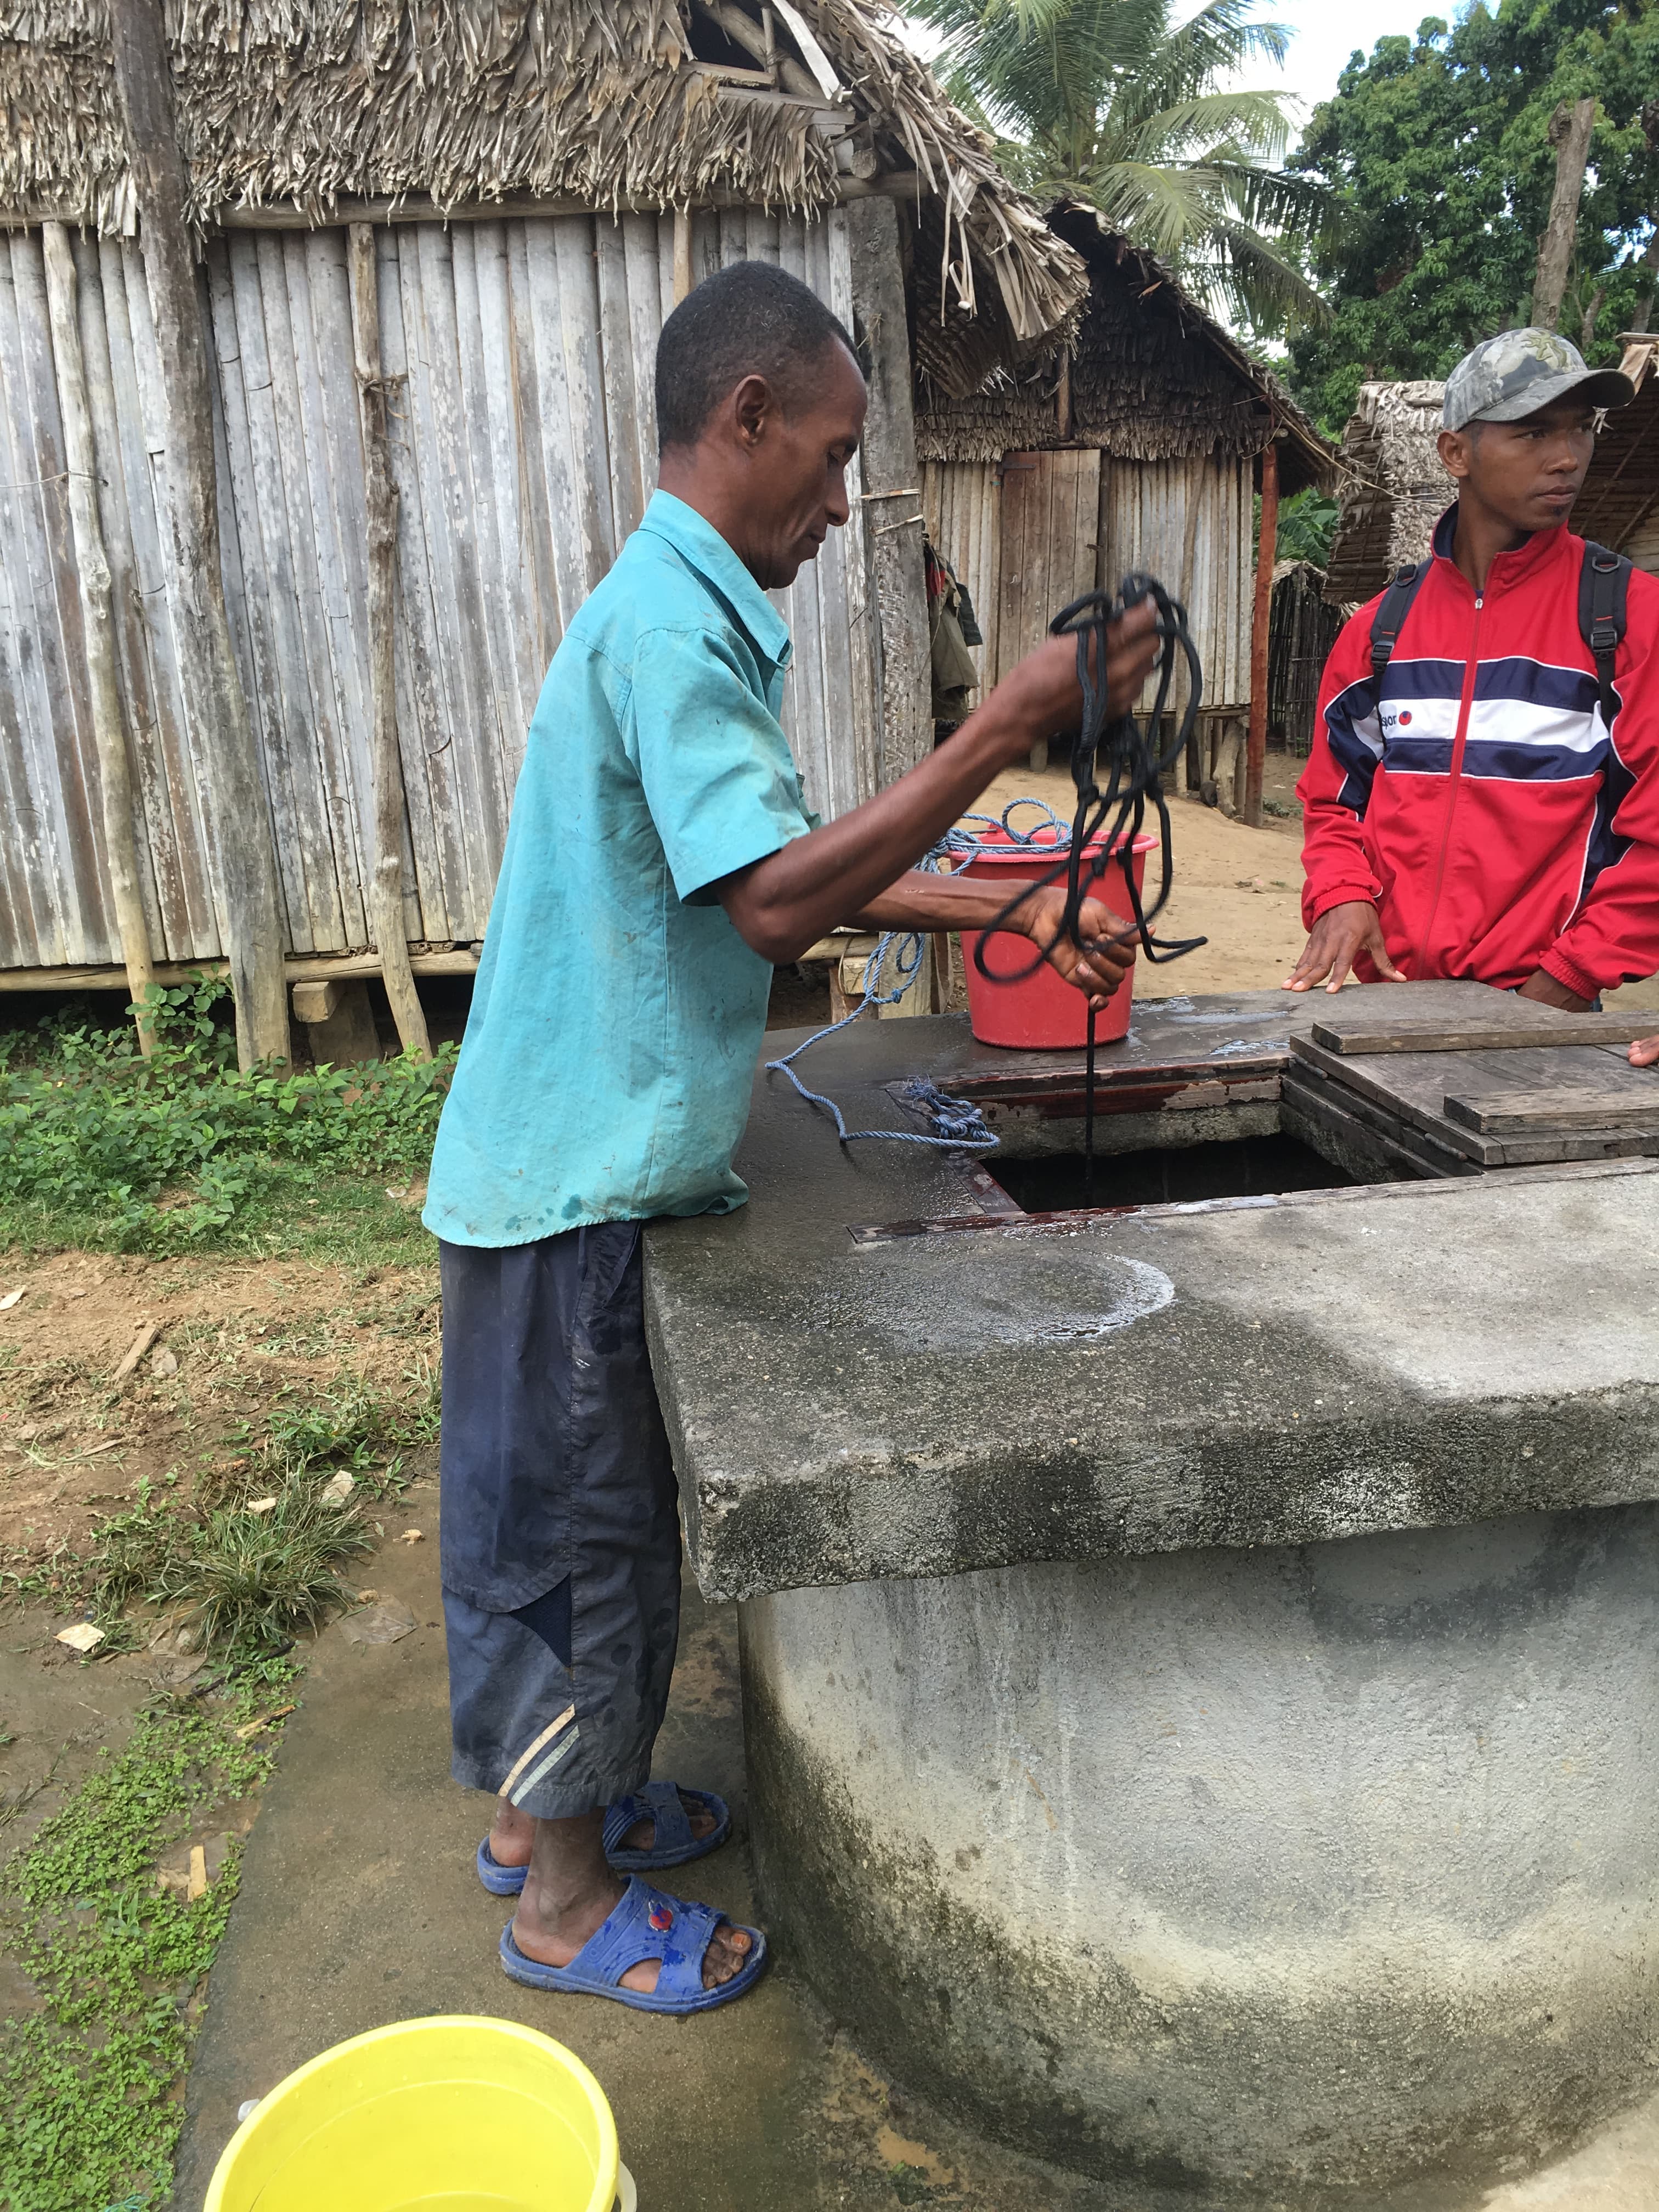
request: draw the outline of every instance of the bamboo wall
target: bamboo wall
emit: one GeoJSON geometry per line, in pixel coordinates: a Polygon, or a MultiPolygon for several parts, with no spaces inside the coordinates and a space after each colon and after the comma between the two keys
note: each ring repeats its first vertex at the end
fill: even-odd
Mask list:
{"type": "MultiPolygon", "coordinates": [[[[553,647],[637,520],[654,481],[653,356],[662,318],[672,305],[672,217],[643,215],[401,225],[377,231],[383,366],[392,379],[392,465],[399,497],[398,725],[407,792],[405,920],[410,941],[443,946],[482,939],[528,721],[553,647]]],[[[207,269],[225,585],[274,823],[290,953],[366,948],[365,896],[373,840],[363,475],[343,229],[229,233],[210,245],[207,269]]],[[[18,229],[0,247],[0,969],[48,968],[119,959],[107,880],[40,232],[18,229]]],[[[189,702],[180,696],[163,500],[167,458],[143,267],[131,241],[76,239],[78,316],[94,412],[101,520],[114,581],[123,696],[137,774],[136,839],[154,951],[169,961],[211,957],[222,951],[189,702]]],[[[873,787],[876,717],[860,508],[780,602],[796,642],[784,714],[812,804],[834,816],[873,787]]],[[[850,270],[843,216],[816,223],[738,210],[697,216],[693,276],[750,256],[782,261],[850,323],[850,270]]]]}
{"type": "Polygon", "coordinates": [[[1268,737],[1280,741],[1291,755],[1305,758],[1310,751],[1319,690],[1324,668],[1345,617],[1323,598],[1324,573],[1310,562],[1287,562],[1278,564],[1273,577],[1269,631],[1268,737]]]}
{"type": "MultiPolygon", "coordinates": [[[[1253,463],[1249,458],[1200,453],[1174,459],[1133,461],[1102,454],[1106,532],[1097,574],[1109,589],[1129,569],[1148,569],[1184,600],[1203,669],[1205,708],[1241,713],[1248,707],[1254,575],[1253,463]]],[[[1000,468],[996,461],[931,461],[924,468],[924,503],[931,538],[967,584],[988,642],[973,655],[987,676],[1006,663],[997,641],[1002,563],[1000,468]]]]}

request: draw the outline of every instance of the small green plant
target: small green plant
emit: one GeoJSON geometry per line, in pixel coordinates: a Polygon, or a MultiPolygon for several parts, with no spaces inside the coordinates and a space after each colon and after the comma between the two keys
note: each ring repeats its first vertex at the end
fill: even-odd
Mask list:
{"type": "Polygon", "coordinates": [[[27,1030],[0,1033],[0,1243],[77,1243],[87,1247],[168,1253],[246,1241],[250,1229],[285,1203],[299,1212],[319,1204],[319,1178],[342,1175],[407,1176],[425,1168],[456,1052],[446,1045],[428,1060],[405,1056],[357,1069],[236,1069],[231,1034],[218,1018],[228,987],[201,976],[185,985],[151,988],[142,1002],[156,1043],[145,1060],[131,1026],[117,1030],[58,1012],[27,1030]]]}
{"type": "Polygon", "coordinates": [[[11,1954],[35,1990],[40,2008],[0,2022],[0,2197],[9,2212],[82,2212],[122,2203],[158,2206],[167,2202],[183,2106],[173,2092],[193,2035],[191,2004],[222,1936],[236,1887],[236,1847],[204,1895],[189,1902],[157,1887],[155,1862],[215,1805],[246,1796],[270,1771],[270,1735],[243,1742],[236,1728],[256,1717],[255,1692],[246,1689],[216,1709],[169,1702],[142,1717],[124,1751],[104,1753],[97,1767],[0,1875],[0,1905],[11,1954]]]}
{"type": "Polygon", "coordinates": [[[256,1448],[256,1463],[289,1477],[315,1468],[343,1468],[356,1473],[376,1467],[396,1468],[401,1452],[436,1437],[439,1425],[438,1382],[428,1361],[422,1359],[408,1378],[416,1388],[407,1400],[379,1394],[359,1377],[346,1377],[323,1393],[281,1401],[270,1417],[265,1436],[256,1448]]]}
{"type": "Polygon", "coordinates": [[[246,1498],[193,1519],[142,1486],[138,1500],[128,1511],[105,1520],[94,1533],[86,1581],[91,1612],[110,1634],[100,1657],[143,1638],[129,1618],[135,1603],[173,1610],[192,1632],[198,1648],[225,1652],[239,1665],[259,1657],[320,1626],[331,1611],[350,1602],[352,1593],[340,1579],[339,1569],[372,1547],[370,1533],[355,1507],[336,1502],[314,1479],[296,1472],[276,1490],[275,1504],[256,1514],[246,1498]]]}
{"type": "Polygon", "coordinates": [[[339,1581],[338,1568],[371,1548],[371,1539],[355,1509],[335,1503],[316,1485],[295,1480],[287,1485],[269,1512],[257,1515],[241,1507],[215,1511],[204,1525],[182,1524],[179,1539],[160,1565],[150,1594],[155,1602],[182,1607],[202,1645],[227,1647],[234,1653],[270,1649],[320,1626],[331,1611],[350,1602],[352,1593],[339,1581]]]}
{"type": "Polygon", "coordinates": [[[178,1540],[179,1521],[176,1509],[157,1494],[148,1476],[140,1480],[134,1504],[123,1513],[108,1516],[99,1524],[93,1536],[94,1603],[95,1613],[107,1627],[133,1599],[147,1597],[155,1587],[178,1540]]]}
{"type": "Polygon", "coordinates": [[[928,2203],[934,2200],[935,2193],[924,2170],[901,2160],[891,2165],[888,2169],[895,2196],[899,2204],[906,2207],[928,2203]]]}

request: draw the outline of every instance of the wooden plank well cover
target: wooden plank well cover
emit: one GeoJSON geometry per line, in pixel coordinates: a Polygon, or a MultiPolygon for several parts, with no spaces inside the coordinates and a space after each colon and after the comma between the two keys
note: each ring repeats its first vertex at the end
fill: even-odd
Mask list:
{"type": "Polygon", "coordinates": [[[1474,981],[1436,980],[1365,990],[1364,1011],[1344,1003],[1352,994],[1343,993],[1328,1016],[1313,1021],[1312,1038],[1323,1049],[1346,1057],[1391,1053],[1539,1048],[1557,1046],[1628,1043],[1652,1032],[1652,1014],[1574,1013],[1474,981]]]}
{"type": "Polygon", "coordinates": [[[1551,1048],[1378,1052],[1369,1055],[1339,1054],[1312,1039],[1291,1038],[1291,1058],[1320,1072],[1334,1099],[1347,1097],[1400,1141],[1413,1150],[1423,1137],[1439,1152],[1488,1168],[1659,1153],[1659,1078],[1653,1070],[1632,1067],[1617,1048],[1555,1046],[1551,1048]]]}

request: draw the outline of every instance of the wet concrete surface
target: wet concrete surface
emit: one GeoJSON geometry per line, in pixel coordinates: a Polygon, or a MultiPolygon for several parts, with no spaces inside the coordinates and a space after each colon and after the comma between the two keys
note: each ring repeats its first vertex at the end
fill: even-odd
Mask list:
{"type": "MultiPolygon", "coordinates": [[[[558,2038],[591,2065],[610,2097],[644,2212],[770,2212],[785,2206],[864,2212],[904,2204],[994,2212],[1023,2204],[1082,2212],[1109,2202],[1079,2181],[975,2142],[875,2076],[781,1964],[740,2003],[684,2021],[644,2015],[597,2000],[545,1996],[518,1988],[500,1972],[495,1947],[510,1909],[477,1885],[472,1856],[489,1808],[449,1780],[446,1674],[435,1540],[409,1547],[390,1540],[366,1572],[383,1598],[402,1598],[421,1626],[392,1646],[352,1648],[335,1626],[319,1641],[243,1863],[241,1890],[210,1982],[207,2012],[191,2073],[173,2203],[175,2212],[198,2212],[239,2108],[320,2050],[380,2024],[440,2011],[520,2020],[558,2038]]],[[[655,1771],[720,1791],[734,1806],[734,1841],[665,1884],[753,1922],[733,1610],[705,1607],[688,1577],[680,1662],[655,1771]]],[[[435,1520],[434,1496],[416,1491],[387,1529],[435,1520]]]]}
{"type": "MultiPolygon", "coordinates": [[[[763,1069],[737,1166],[752,1195],[733,1216],[653,1221],[647,1230],[646,1320],[699,1583],[717,1597],[1210,1547],[1305,1543],[1659,1496],[1652,1342],[1659,1298],[1659,1160],[1573,1162],[1478,1176],[1288,1193],[1045,1225],[988,1216],[958,1157],[908,1144],[839,1145],[825,1117],[763,1069]]],[[[903,1127],[896,1086],[921,1076],[951,1093],[986,1079],[994,1057],[955,1016],[854,1024],[802,1064],[857,1131],[903,1127]]],[[[1264,992],[1140,1010],[1114,1068],[1203,1066],[1246,1036],[1261,1048],[1318,1012],[1264,992]]],[[[1413,1006],[1432,1019],[1486,1018],[1484,986],[1422,984],[1413,1006]]],[[[1343,994],[1355,1018],[1398,1003],[1381,984],[1343,994]]],[[[1019,1077],[1042,1055],[1005,1054],[991,1073],[1019,1077]]],[[[1158,1142],[1177,1142],[1182,1113],[1164,1109],[1158,1142]]]]}
{"type": "MultiPolygon", "coordinates": [[[[508,1911],[477,1885],[471,1859],[488,1808],[448,1780],[446,1674],[434,1541],[388,1542],[368,1571],[382,1595],[407,1602],[421,1626],[395,1645],[354,1649],[334,1627],[318,1644],[244,1860],[241,1891],[210,1983],[207,2012],[189,2082],[173,2212],[198,2212],[240,2105],[331,2044],[394,2020],[444,2010],[525,2021],[562,2039],[592,2067],[611,2098],[643,2212],[880,2212],[907,2204],[955,2212],[1127,2212],[1119,2192],[990,2145],[879,2076],[813,2001],[783,1959],[748,1999],[701,2019],[665,2021],[592,2000],[547,1998],[520,1989],[500,1973],[495,1947],[508,1911]]],[[[734,1841],[673,1881],[744,1920],[754,1918],[733,1609],[704,1606],[688,1576],[680,1662],[656,1771],[718,1789],[734,1804],[734,1841]]],[[[1576,2158],[1511,2189],[1441,2201],[1474,2212],[1659,2212],[1659,2102],[1620,2120],[1576,2158]]],[[[416,1490],[387,1530],[434,1521],[432,1492],[416,1490]]]]}

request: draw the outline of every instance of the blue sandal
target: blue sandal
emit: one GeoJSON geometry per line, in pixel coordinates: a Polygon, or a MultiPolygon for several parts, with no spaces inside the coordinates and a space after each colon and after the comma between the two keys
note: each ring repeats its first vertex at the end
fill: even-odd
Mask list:
{"type": "MultiPolygon", "coordinates": [[[[720,1796],[664,1782],[654,1782],[616,1801],[607,1811],[602,1833],[604,1847],[611,1867],[627,1873],[650,1873],[678,1867],[710,1853],[724,1843],[731,1832],[730,1808],[720,1796]],[[640,1820],[651,1819],[655,1826],[655,1841],[649,1850],[622,1850],[621,1839],[640,1820]],[[716,1825],[706,1838],[694,1838],[682,1797],[713,1817],[716,1825]]],[[[477,1869],[481,1883],[492,1895],[517,1895],[524,1887],[526,1869],[504,1866],[494,1858],[487,1836],[477,1847],[477,1869]]]]}
{"type": "Polygon", "coordinates": [[[725,1842],[731,1830],[729,1806],[716,1794],[681,1787],[671,1782],[653,1782],[613,1802],[607,1813],[601,1836],[610,1865],[619,1871],[646,1873],[678,1867],[710,1853],[725,1842]],[[637,1822],[649,1818],[654,1823],[654,1840],[649,1850],[623,1850],[621,1840],[637,1822]],[[692,1808],[711,1815],[716,1824],[706,1838],[694,1838],[683,1798],[691,1800],[692,1808]]]}
{"type": "Polygon", "coordinates": [[[507,1977],[526,1986],[548,1992],[605,1996],[644,2012],[683,2015],[717,2008],[745,1993],[759,1977],[767,1954],[764,1937],[757,1929],[745,1929],[753,1946],[747,1961],[732,1980],[710,1990],[702,1986],[702,1961],[711,1938],[727,1917],[710,1906],[670,1897],[635,1875],[611,1915],[565,1968],[552,1967],[526,1957],[515,1942],[511,1923],[502,1932],[499,1951],[507,1977]],[[648,1994],[623,1987],[620,1978],[633,1966],[648,1960],[662,1962],[657,1988],[648,1994]]]}

